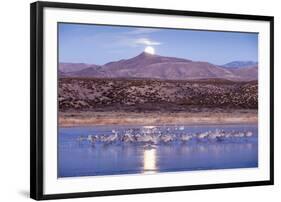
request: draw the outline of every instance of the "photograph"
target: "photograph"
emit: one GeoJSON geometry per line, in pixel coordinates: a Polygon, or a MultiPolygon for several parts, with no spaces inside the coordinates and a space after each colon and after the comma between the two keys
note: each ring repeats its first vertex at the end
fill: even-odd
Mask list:
{"type": "MultiPolygon", "coordinates": [[[[57,153],[57,178],[117,175],[151,175],[170,172],[203,172],[222,169],[241,169],[258,168],[259,164],[258,156],[259,150],[258,111],[259,33],[232,31],[129,26],[64,22],[57,22],[57,46],[58,50],[57,61],[58,84],[57,89],[58,116],[57,153]]],[[[270,133],[261,135],[269,137],[270,133]]]]}

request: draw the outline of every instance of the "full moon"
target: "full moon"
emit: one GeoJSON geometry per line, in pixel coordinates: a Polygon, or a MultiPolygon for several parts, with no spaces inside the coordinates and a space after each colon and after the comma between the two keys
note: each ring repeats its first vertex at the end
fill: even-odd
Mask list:
{"type": "Polygon", "coordinates": [[[150,46],[147,46],[144,51],[145,53],[152,54],[152,56],[155,52],[154,48],[150,46]]]}

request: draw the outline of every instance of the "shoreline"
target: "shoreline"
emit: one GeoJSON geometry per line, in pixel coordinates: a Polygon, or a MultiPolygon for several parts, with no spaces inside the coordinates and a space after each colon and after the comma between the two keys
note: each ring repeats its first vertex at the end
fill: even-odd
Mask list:
{"type": "Polygon", "coordinates": [[[59,127],[81,127],[92,126],[113,125],[120,126],[124,125],[128,126],[133,125],[203,125],[212,124],[216,125],[239,124],[258,124],[258,115],[257,110],[235,110],[230,112],[177,112],[173,113],[161,112],[144,112],[140,113],[132,112],[60,112],[59,114],[58,121],[59,127]]]}

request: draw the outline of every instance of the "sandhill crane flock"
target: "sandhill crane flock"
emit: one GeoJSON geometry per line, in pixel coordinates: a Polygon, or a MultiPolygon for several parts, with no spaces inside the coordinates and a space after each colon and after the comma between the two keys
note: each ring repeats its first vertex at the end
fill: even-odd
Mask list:
{"type": "Polygon", "coordinates": [[[106,134],[95,134],[82,135],[78,137],[77,141],[82,142],[88,142],[92,144],[100,144],[98,143],[107,144],[140,144],[151,145],[166,144],[196,142],[223,142],[230,141],[230,142],[237,141],[235,142],[247,141],[256,135],[253,131],[249,130],[243,130],[239,131],[233,130],[228,131],[221,129],[217,129],[200,132],[188,133],[184,132],[184,127],[183,126],[175,128],[176,130],[169,128],[169,127],[164,130],[160,130],[160,129],[156,127],[139,129],[135,128],[124,130],[113,130],[106,134]]]}

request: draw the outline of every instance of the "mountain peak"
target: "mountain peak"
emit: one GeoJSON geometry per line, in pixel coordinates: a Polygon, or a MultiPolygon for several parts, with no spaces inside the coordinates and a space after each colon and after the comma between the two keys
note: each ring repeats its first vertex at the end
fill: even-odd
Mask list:
{"type": "Polygon", "coordinates": [[[138,55],[135,57],[148,57],[159,56],[157,55],[148,53],[143,51],[144,52],[142,52],[138,55]]]}

